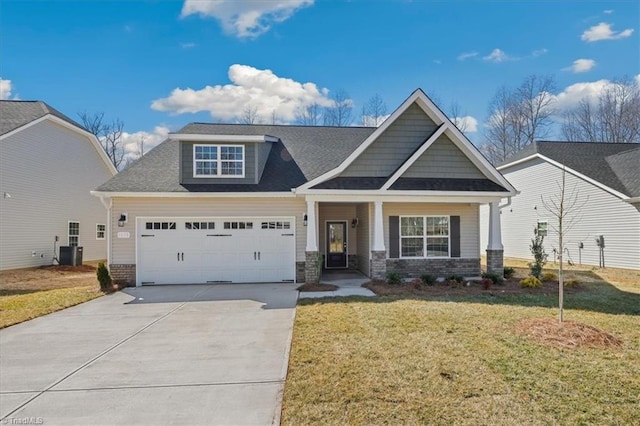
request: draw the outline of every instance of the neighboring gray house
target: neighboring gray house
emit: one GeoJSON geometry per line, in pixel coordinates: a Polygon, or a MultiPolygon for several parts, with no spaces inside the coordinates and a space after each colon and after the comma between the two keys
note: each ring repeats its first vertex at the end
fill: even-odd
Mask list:
{"type": "Polygon", "coordinates": [[[101,147],[97,139],[80,125],[42,101],[17,101],[1,100],[0,105],[0,270],[51,265],[54,257],[54,246],[78,245],[83,247],[83,260],[107,259],[106,235],[108,231],[107,210],[101,202],[90,194],[90,190],[115,175],[116,171],[101,147]]]}
{"type": "MultiPolygon", "coordinates": [[[[572,263],[598,266],[600,262],[600,248],[596,241],[600,235],[604,237],[604,266],[634,269],[640,269],[640,148],[638,144],[577,142],[536,142],[496,168],[521,192],[509,205],[501,209],[502,231],[505,257],[531,259],[529,247],[534,231],[546,234],[544,245],[551,261],[557,255],[558,235],[553,229],[557,221],[542,204],[542,199],[547,201],[559,192],[563,164],[566,171],[566,188],[568,194],[575,193],[579,205],[585,204],[573,218],[574,224],[565,234],[565,259],[569,259],[572,263]]],[[[488,209],[483,208],[481,217],[488,214],[488,209]]]]}
{"type": "Polygon", "coordinates": [[[357,269],[369,277],[382,278],[391,270],[407,276],[458,274],[474,276],[480,275],[479,205],[487,202],[493,204],[492,250],[488,251],[492,269],[502,271],[502,255],[499,237],[498,202],[516,192],[422,91],[416,90],[379,128],[259,125],[189,124],[93,192],[110,206],[110,270],[115,279],[134,285],[170,283],[316,281],[320,267],[330,269],[357,269]]]}

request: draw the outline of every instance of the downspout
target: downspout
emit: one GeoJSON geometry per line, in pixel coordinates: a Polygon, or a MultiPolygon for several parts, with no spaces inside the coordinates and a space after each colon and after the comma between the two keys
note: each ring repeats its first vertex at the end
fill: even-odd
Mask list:
{"type": "Polygon", "coordinates": [[[100,195],[99,198],[104,207],[107,209],[107,213],[106,230],[105,230],[107,242],[107,269],[111,263],[111,243],[112,239],[111,232],[111,218],[112,198],[104,196],[105,195],[100,195]]]}

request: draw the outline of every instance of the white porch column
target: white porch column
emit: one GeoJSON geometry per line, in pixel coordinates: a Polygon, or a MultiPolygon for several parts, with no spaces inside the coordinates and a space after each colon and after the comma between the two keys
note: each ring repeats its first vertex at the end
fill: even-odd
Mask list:
{"type": "Polygon", "coordinates": [[[306,212],[307,220],[306,251],[309,252],[317,252],[318,250],[317,236],[316,213],[316,202],[314,201],[307,200],[307,210],[306,212]]]}
{"type": "Polygon", "coordinates": [[[373,230],[373,242],[372,251],[384,251],[386,250],[384,242],[383,223],[383,201],[374,201],[374,207],[373,230]]]}
{"type": "Polygon", "coordinates": [[[498,202],[491,202],[490,205],[489,226],[489,230],[488,243],[487,250],[503,250],[503,246],[501,236],[501,231],[500,210],[498,202]]]}

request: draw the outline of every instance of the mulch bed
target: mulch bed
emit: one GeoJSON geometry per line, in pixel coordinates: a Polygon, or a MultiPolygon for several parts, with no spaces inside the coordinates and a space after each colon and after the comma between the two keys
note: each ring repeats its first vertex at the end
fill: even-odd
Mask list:
{"type": "Polygon", "coordinates": [[[560,323],[558,319],[546,318],[533,318],[520,321],[514,328],[515,331],[538,343],[548,346],[564,349],[571,349],[584,347],[593,348],[620,348],[623,344],[622,340],[606,332],[585,324],[567,320],[560,323]]]}
{"type": "MultiPolygon", "coordinates": [[[[422,284],[417,280],[397,285],[392,285],[380,280],[371,281],[362,285],[364,287],[369,289],[379,296],[400,295],[447,296],[454,295],[491,295],[495,296],[509,294],[558,294],[558,281],[553,281],[543,282],[543,286],[539,288],[522,288],[520,285],[520,277],[506,280],[501,284],[492,285],[489,289],[484,289],[480,282],[476,281],[466,281],[462,284],[454,284],[446,282],[438,282],[430,286],[422,284]]],[[[578,284],[564,289],[565,293],[569,294],[586,291],[587,288],[578,284]]]]}
{"type": "Polygon", "coordinates": [[[333,285],[329,284],[315,284],[307,283],[298,287],[297,290],[303,292],[315,292],[334,291],[338,289],[338,286],[333,285]]]}
{"type": "Polygon", "coordinates": [[[45,266],[41,268],[46,270],[58,272],[94,272],[97,268],[94,266],[86,264],[77,266],[65,265],[59,265],[45,266]]]}

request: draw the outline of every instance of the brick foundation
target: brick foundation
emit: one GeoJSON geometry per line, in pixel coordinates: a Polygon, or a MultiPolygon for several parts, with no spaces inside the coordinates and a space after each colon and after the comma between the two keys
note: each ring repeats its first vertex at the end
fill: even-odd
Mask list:
{"type": "Polygon", "coordinates": [[[306,257],[305,268],[305,283],[318,283],[320,279],[321,270],[322,266],[319,267],[318,262],[318,258],[319,252],[315,251],[305,252],[306,257]]]}
{"type": "Polygon", "coordinates": [[[110,274],[114,282],[120,284],[124,284],[129,287],[136,287],[136,264],[110,264],[109,267],[110,274]]]}
{"type": "Polygon", "coordinates": [[[371,251],[370,277],[373,279],[386,279],[387,267],[386,251],[371,251]]]}
{"type": "Polygon", "coordinates": [[[349,254],[348,257],[348,269],[351,270],[358,270],[358,256],[355,254],[349,254]]]}
{"type": "Polygon", "coordinates": [[[504,259],[503,250],[492,250],[486,249],[487,259],[487,272],[499,274],[501,277],[504,273],[504,259]]]}
{"type": "Polygon", "coordinates": [[[466,258],[448,258],[446,259],[387,259],[386,262],[387,271],[398,273],[404,277],[419,277],[424,274],[428,274],[437,277],[445,277],[451,275],[461,275],[467,277],[481,276],[480,259],[466,258]]]}
{"type": "Polygon", "coordinates": [[[296,275],[295,279],[297,283],[304,283],[305,281],[305,266],[306,262],[304,261],[300,261],[296,262],[296,275]]]}

